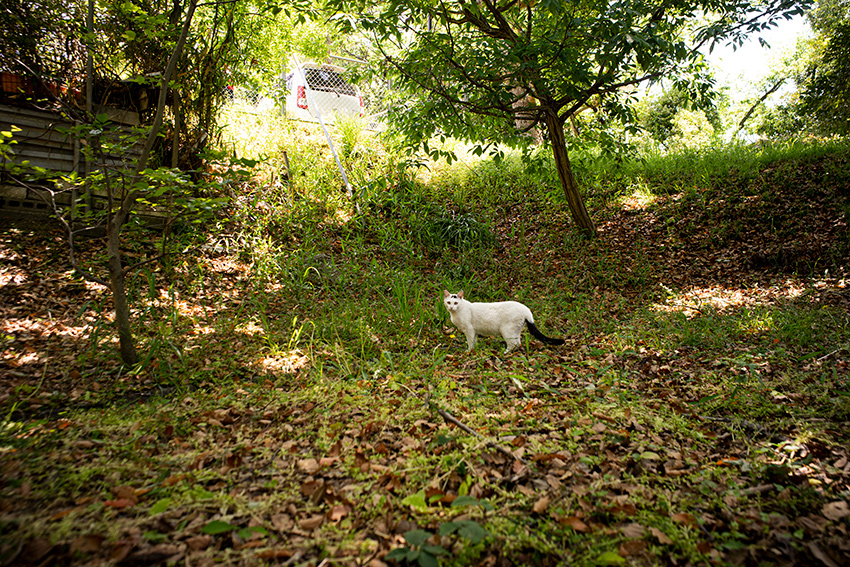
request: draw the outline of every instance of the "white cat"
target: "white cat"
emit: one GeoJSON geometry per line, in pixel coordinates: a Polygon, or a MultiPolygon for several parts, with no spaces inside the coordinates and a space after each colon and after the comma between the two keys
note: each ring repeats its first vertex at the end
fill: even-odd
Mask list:
{"type": "Polygon", "coordinates": [[[505,353],[509,352],[520,344],[520,338],[523,327],[527,326],[531,334],[538,339],[546,343],[556,345],[564,344],[564,340],[547,337],[540,332],[535,325],[533,316],[529,308],[522,303],[511,301],[488,303],[471,303],[463,298],[463,290],[454,295],[444,289],[444,303],[451,317],[452,322],[466,337],[469,352],[475,347],[478,335],[489,336],[502,336],[506,342],[507,347],[505,353]]]}

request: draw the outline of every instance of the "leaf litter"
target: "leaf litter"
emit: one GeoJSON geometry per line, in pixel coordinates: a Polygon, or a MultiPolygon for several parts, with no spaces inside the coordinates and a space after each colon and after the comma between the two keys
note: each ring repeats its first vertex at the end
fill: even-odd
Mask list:
{"type": "Polygon", "coordinates": [[[700,209],[681,196],[663,197],[647,210],[613,209],[583,263],[597,269],[573,271],[579,252],[560,251],[550,236],[563,230],[564,219],[552,214],[536,226],[540,247],[516,253],[501,224],[494,227],[502,246],[496,254],[506,285],[520,285],[523,262],[570,275],[575,296],[584,295],[609,322],[578,312],[566,350],[537,348],[502,359],[498,350],[467,354],[453,342],[436,365],[429,353],[452,341],[437,331],[420,340],[405,361],[354,369],[341,343],[292,341],[293,322],[312,318],[298,303],[255,293],[250,266],[227,254],[198,253],[206,271],[203,292],[180,286],[174,301],[150,294],[144,304],[151,319],[172,317],[168,332],[183,348],[160,345],[146,371],[127,374],[106,351],[114,348],[106,290],[82,284],[61,266],[62,240],[56,232],[3,225],[1,402],[4,410],[0,497],[0,563],[9,565],[88,564],[147,565],[383,565],[396,562],[492,565],[654,565],[847,564],[850,560],[850,451],[847,334],[832,334],[833,344],[821,345],[817,327],[811,340],[767,332],[757,318],[817,310],[847,322],[846,259],[833,246],[847,236],[846,220],[835,208],[847,197],[838,186],[818,197],[820,206],[803,216],[781,185],[771,212],[806,230],[769,233],[760,222],[765,197],[735,203],[709,196],[713,209],[700,209]],[[810,273],[808,260],[817,257],[831,261],[829,275],[810,273]],[[275,316],[268,321],[247,317],[250,302],[275,316]],[[666,324],[678,337],[652,337],[654,324],[666,324]],[[287,334],[287,348],[269,345],[272,336],[287,334]],[[752,305],[780,309],[741,317],[752,305]],[[723,328],[723,317],[733,317],[744,330],[723,328]],[[740,229],[715,220],[747,218],[740,229]],[[648,262],[647,249],[665,252],[648,262]]]}

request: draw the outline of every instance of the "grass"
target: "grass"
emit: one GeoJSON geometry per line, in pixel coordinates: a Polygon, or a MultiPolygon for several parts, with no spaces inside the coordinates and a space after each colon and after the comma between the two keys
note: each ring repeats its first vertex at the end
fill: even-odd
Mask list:
{"type": "MultiPolygon", "coordinates": [[[[24,550],[57,563],[79,564],[123,556],[129,561],[241,564],[367,564],[373,559],[452,565],[751,564],[829,557],[837,565],[848,557],[838,543],[849,520],[828,506],[850,499],[848,456],[850,405],[846,295],[848,153],[843,144],[705,150],[617,164],[578,155],[575,162],[601,236],[590,243],[574,235],[552,169],[529,173],[516,158],[431,164],[428,171],[407,167],[375,137],[346,124],[343,143],[364,215],[356,218],[317,139],[286,133],[239,150],[269,157],[256,185],[237,187],[230,214],[203,234],[207,244],[132,279],[134,318],[145,364],[131,371],[118,368],[105,290],[70,288],[71,276],[42,267],[56,245],[38,232],[6,227],[2,244],[20,297],[27,297],[27,318],[3,304],[15,326],[4,327],[5,365],[17,378],[2,385],[0,560],[11,561],[24,550]],[[525,341],[521,351],[503,357],[503,340],[484,338],[471,354],[441,306],[442,289],[462,290],[473,300],[518,299],[531,307],[543,332],[568,340],[560,350],[525,341]],[[294,175],[277,186],[274,175],[285,148],[294,175]],[[49,297],[64,298],[73,308],[59,311],[49,297]],[[33,264],[50,276],[33,277],[33,264]]],[[[80,254],[96,255],[94,242],[80,254]]]]}

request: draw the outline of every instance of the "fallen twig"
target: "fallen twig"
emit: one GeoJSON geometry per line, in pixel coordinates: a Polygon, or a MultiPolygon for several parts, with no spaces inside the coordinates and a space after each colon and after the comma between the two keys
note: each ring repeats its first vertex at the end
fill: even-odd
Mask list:
{"type": "Polygon", "coordinates": [[[516,456],[508,449],[492,441],[487,440],[484,436],[465,425],[456,418],[443,409],[438,407],[434,406],[438,414],[448,423],[450,423],[475,436],[485,441],[487,445],[493,448],[512,459],[517,460],[526,465],[530,464],[521,457],[516,456]]]}

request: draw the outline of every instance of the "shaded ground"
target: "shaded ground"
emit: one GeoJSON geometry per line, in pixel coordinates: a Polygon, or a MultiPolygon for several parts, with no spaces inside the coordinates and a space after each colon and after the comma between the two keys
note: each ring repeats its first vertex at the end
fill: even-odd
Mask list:
{"type": "MultiPolygon", "coordinates": [[[[497,278],[508,289],[534,289],[549,334],[569,334],[563,351],[539,346],[503,358],[499,341],[484,341],[479,352],[466,354],[449,327],[404,331],[393,310],[375,307],[387,291],[360,286],[336,295],[332,288],[257,282],[256,269],[239,256],[195,251],[164,282],[164,274],[139,274],[134,284],[140,337],[152,357],[138,374],[121,370],[114,358],[107,291],[71,278],[58,231],[0,221],[0,375],[2,482],[0,486],[0,563],[12,565],[86,564],[379,565],[407,557],[414,564],[549,565],[633,564],[638,565],[842,565],[850,562],[850,346],[847,281],[850,201],[847,158],[841,156],[778,166],[699,194],[685,190],[649,199],[636,193],[595,214],[602,219],[599,240],[564,247],[566,216],[535,200],[505,204],[494,227],[500,245],[478,277],[497,278]],[[325,302],[330,311],[347,312],[368,354],[359,356],[345,331],[329,334],[316,310],[325,302]],[[376,317],[356,312],[356,294],[371,296],[376,317]],[[512,231],[530,218],[524,238],[512,231]]],[[[339,234],[328,234],[328,250],[339,246],[339,234]]],[[[393,255],[377,246],[362,253],[393,255]]]]}

